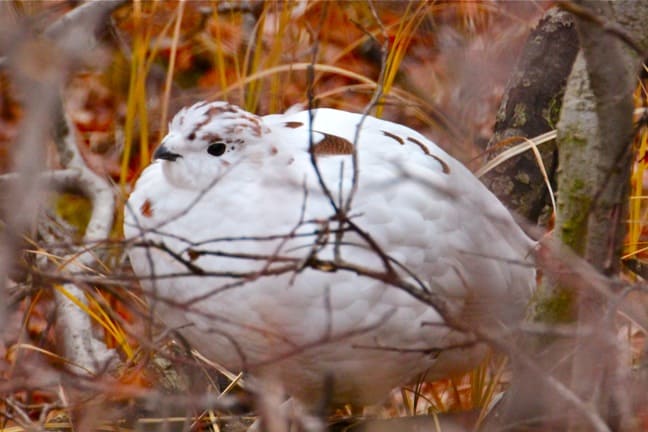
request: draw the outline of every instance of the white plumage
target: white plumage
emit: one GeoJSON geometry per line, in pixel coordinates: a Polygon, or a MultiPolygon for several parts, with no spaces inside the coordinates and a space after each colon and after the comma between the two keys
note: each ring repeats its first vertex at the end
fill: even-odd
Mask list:
{"type": "Polygon", "coordinates": [[[391,122],[332,109],[259,117],[224,102],[200,103],[178,112],[155,156],[157,160],[143,172],[127,204],[124,230],[127,238],[149,241],[154,247],[133,247],[128,254],[157,314],[172,328],[177,328],[202,354],[234,371],[246,370],[260,379],[281,384],[287,393],[310,405],[320,399],[327,380],[331,383],[334,403],[374,403],[385,397],[388,391],[429,368],[428,378],[439,378],[470,369],[482,358],[485,346],[472,344],[472,336],[445,326],[440,313],[411,294],[384,281],[343,269],[333,270],[332,261],[384,273],[384,260],[371,243],[382,249],[398,276],[418,289],[440,294],[459,319],[476,326],[510,325],[521,319],[535,281],[534,270],[529,264],[534,243],[519,228],[505,208],[466,168],[416,131],[391,122]],[[361,233],[340,222],[311,164],[311,148],[322,178],[340,209],[354,192],[348,217],[361,233]],[[357,158],[357,190],[353,192],[353,142],[357,158]]]}

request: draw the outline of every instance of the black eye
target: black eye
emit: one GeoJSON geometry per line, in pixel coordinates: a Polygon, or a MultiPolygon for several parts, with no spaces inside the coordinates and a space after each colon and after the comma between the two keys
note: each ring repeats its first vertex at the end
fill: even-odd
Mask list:
{"type": "Polygon", "coordinates": [[[220,142],[215,142],[217,143],[213,143],[208,146],[207,151],[210,155],[216,156],[220,156],[224,154],[226,150],[226,146],[224,143],[220,142]]]}

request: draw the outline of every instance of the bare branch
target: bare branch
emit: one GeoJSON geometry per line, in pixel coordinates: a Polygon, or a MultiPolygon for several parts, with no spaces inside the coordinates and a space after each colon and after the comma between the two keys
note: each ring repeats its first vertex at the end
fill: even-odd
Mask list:
{"type": "Polygon", "coordinates": [[[615,36],[633,50],[641,58],[646,58],[646,49],[639,44],[632,35],[621,26],[605,17],[592,12],[590,8],[579,3],[583,2],[559,0],[555,2],[559,7],[571,13],[580,19],[594,24],[604,32],[608,33],[615,36]]]}

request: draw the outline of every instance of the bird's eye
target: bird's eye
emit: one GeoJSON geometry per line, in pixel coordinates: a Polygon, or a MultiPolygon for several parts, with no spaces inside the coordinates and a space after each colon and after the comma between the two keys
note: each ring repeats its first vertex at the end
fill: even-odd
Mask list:
{"type": "Polygon", "coordinates": [[[220,156],[224,154],[226,150],[226,146],[224,143],[220,142],[217,142],[210,144],[207,149],[207,151],[210,155],[215,156],[220,156]]]}

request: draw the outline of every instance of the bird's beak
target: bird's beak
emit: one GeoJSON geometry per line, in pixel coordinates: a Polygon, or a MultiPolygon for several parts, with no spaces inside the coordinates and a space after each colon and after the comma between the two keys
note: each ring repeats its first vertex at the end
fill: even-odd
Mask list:
{"type": "Polygon", "coordinates": [[[168,148],[163,145],[160,145],[154,153],[153,157],[157,160],[157,159],[161,159],[170,161],[174,161],[182,156],[179,154],[171,152],[168,148]]]}

